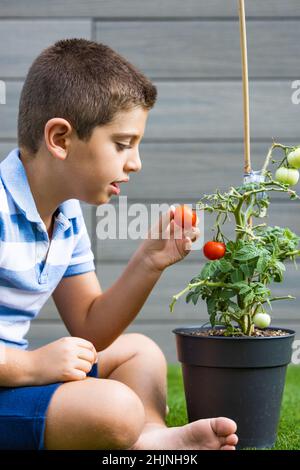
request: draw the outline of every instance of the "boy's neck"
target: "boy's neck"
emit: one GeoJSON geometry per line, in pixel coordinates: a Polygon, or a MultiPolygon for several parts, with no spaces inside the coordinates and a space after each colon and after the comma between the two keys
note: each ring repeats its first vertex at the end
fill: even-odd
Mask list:
{"type": "Polygon", "coordinates": [[[46,227],[50,239],[52,236],[54,221],[54,214],[60,204],[64,201],[71,198],[61,193],[61,188],[65,188],[60,179],[63,175],[57,175],[51,161],[51,156],[37,154],[33,156],[25,155],[20,149],[20,158],[25,170],[32,195],[38,212],[46,227]]]}

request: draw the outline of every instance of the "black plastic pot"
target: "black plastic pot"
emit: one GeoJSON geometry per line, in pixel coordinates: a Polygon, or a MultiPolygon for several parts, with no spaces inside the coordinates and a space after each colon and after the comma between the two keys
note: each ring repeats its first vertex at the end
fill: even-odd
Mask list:
{"type": "Polygon", "coordinates": [[[182,369],[188,416],[189,422],[204,418],[208,418],[221,416],[231,418],[237,423],[239,442],[237,448],[253,447],[258,448],[272,447],[275,443],[287,365],[290,361],[295,331],[284,329],[286,336],[268,337],[232,337],[210,336],[192,336],[191,331],[200,330],[199,326],[184,326],[175,330],[178,360],[182,363],[182,369]]]}

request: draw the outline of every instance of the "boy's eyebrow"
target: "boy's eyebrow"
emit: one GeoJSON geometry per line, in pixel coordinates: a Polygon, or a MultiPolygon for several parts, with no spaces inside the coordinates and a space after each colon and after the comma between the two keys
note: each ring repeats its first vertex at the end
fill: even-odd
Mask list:
{"type": "Polygon", "coordinates": [[[124,137],[137,138],[141,137],[137,134],[123,133],[116,133],[111,136],[113,137],[124,137]]]}

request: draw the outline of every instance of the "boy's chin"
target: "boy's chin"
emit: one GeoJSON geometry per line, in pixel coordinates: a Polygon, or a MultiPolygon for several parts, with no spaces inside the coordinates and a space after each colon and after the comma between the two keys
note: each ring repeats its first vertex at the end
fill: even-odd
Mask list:
{"type": "Polygon", "coordinates": [[[108,193],[103,192],[97,196],[92,204],[98,205],[103,204],[109,203],[113,195],[108,193]]]}

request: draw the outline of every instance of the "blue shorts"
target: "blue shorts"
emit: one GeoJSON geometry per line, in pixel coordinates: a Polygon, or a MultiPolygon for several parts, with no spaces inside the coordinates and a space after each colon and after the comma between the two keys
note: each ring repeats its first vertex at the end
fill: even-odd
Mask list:
{"type": "MultiPolygon", "coordinates": [[[[0,387],[0,450],[44,450],[44,435],[47,409],[53,394],[62,383],[62,382],[39,386],[13,387],[0,387]]],[[[98,368],[97,363],[92,366],[91,371],[86,375],[98,378],[98,368]]]]}

